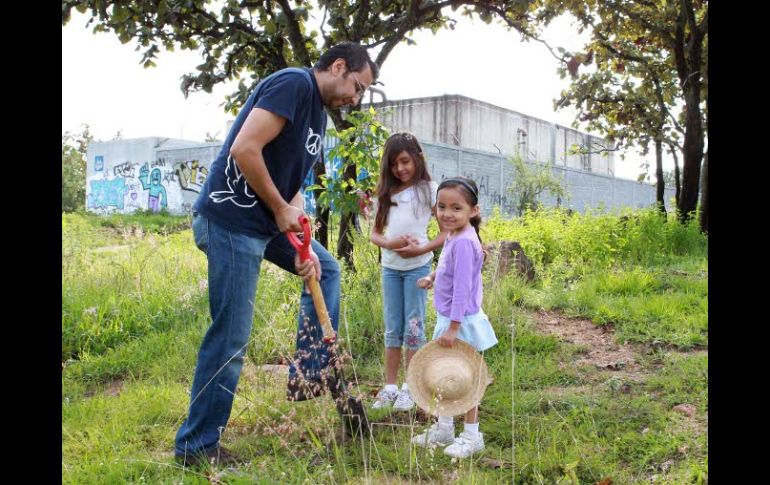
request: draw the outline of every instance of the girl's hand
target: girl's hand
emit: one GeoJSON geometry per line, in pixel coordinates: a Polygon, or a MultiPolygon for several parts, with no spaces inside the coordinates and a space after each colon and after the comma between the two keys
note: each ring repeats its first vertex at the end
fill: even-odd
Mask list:
{"type": "Polygon", "coordinates": [[[398,236],[387,240],[387,248],[395,251],[408,245],[409,241],[408,236],[404,235],[398,236]]]}
{"type": "Polygon", "coordinates": [[[458,331],[457,329],[450,326],[438,339],[439,345],[443,347],[452,347],[456,338],[458,331]]]}
{"type": "Polygon", "coordinates": [[[428,289],[432,288],[433,284],[433,279],[429,276],[418,279],[416,283],[418,287],[425,289],[428,289]]]}
{"type": "Polygon", "coordinates": [[[355,192],[358,197],[357,204],[359,208],[359,212],[367,219],[370,217],[371,207],[371,198],[369,194],[359,189],[355,192]]]}
{"type": "Polygon", "coordinates": [[[404,258],[409,258],[418,256],[424,253],[417,239],[412,237],[407,236],[407,245],[397,249],[394,249],[394,251],[404,258]]]}

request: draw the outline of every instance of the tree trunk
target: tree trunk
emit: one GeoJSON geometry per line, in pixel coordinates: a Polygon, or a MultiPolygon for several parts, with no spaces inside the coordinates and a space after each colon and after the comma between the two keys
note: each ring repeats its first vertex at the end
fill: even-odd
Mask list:
{"type": "Polygon", "coordinates": [[[656,164],[656,201],[660,212],[665,217],[667,213],[665,206],[665,184],[663,176],[662,157],[662,142],[659,138],[655,140],[656,164]]]}
{"type": "MultiPolygon", "coordinates": [[[[338,242],[337,247],[337,257],[345,260],[348,265],[352,268],[353,260],[353,245],[350,237],[350,233],[355,227],[355,213],[343,213],[341,217],[338,242]]],[[[357,176],[356,165],[348,165],[345,170],[343,176],[344,179],[351,179],[355,180],[357,176]]]]}
{"type": "Polygon", "coordinates": [[[700,179],[700,167],[703,156],[703,141],[702,119],[699,106],[700,98],[698,90],[691,87],[696,83],[688,82],[685,87],[686,113],[686,128],[684,140],[684,150],[682,190],[680,195],[679,212],[680,221],[684,223],[691,218],[697,207],[700,179]]]}
{"type": "Polygon", "coordinates": [[[337,247],[337,257],[345,261],[351,269],[353,266],[353,245],[351,239],[351,231],[355,228],[354,213],[346,213],[341,216],[338,242],[337,247]]]}
{"type": "Polygon", "coordinates": [[[655,85],[655,92],[659,109],[659,119],[654,131],[655,135],[656,174],[656,199],[659,210],[665,222],[667,219],[667,213],[665,203],[665,181],[663,175],[663,146],[664,128],[666,124],[666,114],[667,110],[658,77],[650,70],[651,76],[655,85]]]}
{"type": "MultiPolygon", "coordinates": [[[[337,257],[344,260],[352,269],[353,266],[353,246],[349,235],[351,227],[355,227],[355,214],[345,214],[341,214],[337,246],[337,257]]],[[[336,109],[329,113],[335,125],[336,131],[341,131],[353,125],[343,119],[340,110],[336,109]]],[[[355,180],[357,177],[356,165],[347,166],[343,174],[343,179],[351,179],[355,180]]],[[[360,100],[358,105],[349,109],[356,110],[360,109],[361,103],[360,100]]]]}
{"type": "Polygon", "coordinates": [[[679,13],[674,46],[674,55],[679,79],[685,102],[685,131],[683,149],[683,177],[678,212],[679,219],[683,224],[692,217],[697,207],[700,179],[700,168],[703,157],[704,135],[700,105],[700,95],[703,64],[702,60],[703,38],[708,28],[704,25],[702,30],[694,24],[694,15],[691,2],[681,1],[679,5],[679,13]],[[685,36],[685,26],[691,27],[685,36]]]}
{"type": "Polygon", "coordinates": [[[700,183],[701,185],[700,214],[700,230],[708,235],[708,150],[706,150],[704,157],[700,183]]]}
{"type": "Polygon", "coordinates": [[[675,199],[677,207],[679,206],[681,187],[680,171],[679,166],[677,152],[677,147],[673,145],[670,145],[671,152],[673,156],[674,160],[674,166],[675,188],[675,199]]]}
{"type": "MultiPolygon", "coordinates": [[[[317,228],[315,232],[315,238],[322,246],[328,250],[328,238],[329,208],[322,208],[318,203],[319,198],[324,189],[314,189],[314,195],[316,202],[316,224],[317,228]]],[[[323,185],[321,175],[325,174],[325,166],[323,156],[320,162],[313,167],[315,180],[318,185],[323,185]]]]}

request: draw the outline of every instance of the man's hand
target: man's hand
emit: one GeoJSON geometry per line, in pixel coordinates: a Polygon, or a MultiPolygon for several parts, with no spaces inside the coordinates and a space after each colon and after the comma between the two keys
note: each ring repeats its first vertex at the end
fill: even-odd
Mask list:
{"type": "Polygon", "coordinates": [[[458,323],[452,322],[447,330],[438,338],[438,342],[440,346],[445,347],[452,347],[456,338],[458,332],[458,328],[454,325],[459,325],[458,323]]]}
{"type": "Polygon", "coordinates": [[[275,214],[275,220],[280,232],[302,232],[302,227],[299,221],[299,217],[303,216],[307,217],[303,210],[288,204],[279,209],[275,214]]]}
{"type": "Polygon", "coordinates": [[[310,279],[315,277],[319,281],[321,277],[321,268],[319,259],[312,249],[312,248],[309,249],[310,255],[310,259],[301,262],[299,255],[295,255],[295,268],[298,273],[303,279],[307,283],[310,279]]]}

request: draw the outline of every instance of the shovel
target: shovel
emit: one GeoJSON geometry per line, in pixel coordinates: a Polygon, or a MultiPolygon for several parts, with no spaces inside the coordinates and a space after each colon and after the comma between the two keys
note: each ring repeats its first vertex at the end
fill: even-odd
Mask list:
{"type": "MultiPolygon", "coordinates": [[[[307,283],[322,330],[323,335],[322,340],[327,345],[330,354],[329,365],[331,371],[326,381],[330,392],[347,433],[351,436],[360,434],[368,436],[370,432],[370,425],[363,404],[361,400],[349,395],[346,381],[342,373],[341,364],[338,358],[338,346],[336,342],[336,334],[331,324],[324,298],[317,279],[311,278],[307,283]]],[[[303,215],[298,220],[303,229],[302,240],[294,232],[286,232],[287,237],[298,253],[301,261],[310,259],[310,246],[311,238],[309,218],[303,215]]]]}

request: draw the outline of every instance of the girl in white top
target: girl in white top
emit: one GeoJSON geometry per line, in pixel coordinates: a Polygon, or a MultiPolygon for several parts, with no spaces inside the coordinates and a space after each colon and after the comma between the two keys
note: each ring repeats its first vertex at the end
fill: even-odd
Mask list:
{"type": "Polygon", "coordinates": [[[425,342],[424,327],[427,291],[417,287],[416,282],[431,273],[433,250],[443,244],[447,234],[441,232],[432,242],[427,235],[427,229],[431,216],[435,215],[436,194],[437,184],[431,181],[421,146],[415,137],[408,133],[397,133],[388,138],[384,146],[379,180],[375,196],[375,219],[370,240],[382,249],[382,287],[385,330],[385,386],[377,395],[373,408],[381,408],[392,405],[394,410],[411,410],[414,405],[406,383],[398,390],[397,379],[401,358],[401,347],[406,346],[406,370],[412,357],[425,342]]]}

